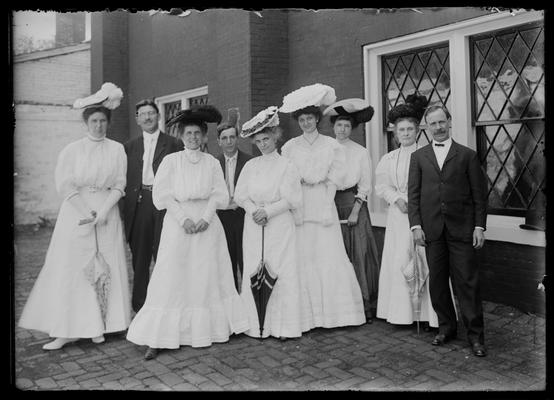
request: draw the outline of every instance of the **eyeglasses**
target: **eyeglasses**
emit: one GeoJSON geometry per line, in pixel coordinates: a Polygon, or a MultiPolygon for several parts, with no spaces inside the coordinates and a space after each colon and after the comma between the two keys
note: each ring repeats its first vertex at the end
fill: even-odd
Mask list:
{"type": "Polygon", "coordinates": [[[137,116],[142,118],[146,117],[150,117],[158,115],[156,111],[149,111],[147,112],[141,112],[137,114],[137,116]]]}

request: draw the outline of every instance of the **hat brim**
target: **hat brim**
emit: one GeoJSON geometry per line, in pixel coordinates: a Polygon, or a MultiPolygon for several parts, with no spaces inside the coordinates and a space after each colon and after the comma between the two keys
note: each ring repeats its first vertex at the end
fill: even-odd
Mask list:
{"type": "Polygon", "coordinates": [[[521,229],[539,231],[545,231],[545,226],[541,226],[528,224],[522,224],[518,226],[521,228],[521,229]]]}
{"type": "Polygon", "coordinates": [[[284,96],[282,105],[279,110],[280,112],[287,113],[291,113],[309,106],[326,106],[331,104],[336,101],[335,90],[330,86],[317,83],[312,85],[302,87],[284,96]]]}
{"type": "Polygon", "coordinates": [[[180,111],[173,117],[167,122],[166,126],[171,126],[177,124],[188,124],[211,123],[220,123],[222,119],[221,113],[213,106],[208,105],[204,105],[180,111]]]}
{"type": "Polygon", "coordinates": [[[278,126],[279,122],[277,110],[273,115],[268,115],[266,119],[251,127],[250,128],[241,130],[240,135],[241,137],[246,138],[254,135],[258,133],[264,129],[264,128],[278,126]]]}

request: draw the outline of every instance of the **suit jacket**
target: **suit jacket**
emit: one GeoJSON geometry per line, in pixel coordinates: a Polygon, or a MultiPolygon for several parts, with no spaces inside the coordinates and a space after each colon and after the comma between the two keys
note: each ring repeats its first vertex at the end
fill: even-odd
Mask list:
{"type": "Polygon", "coordinates": [[[472,241],[473,231],[476,226],[486,228],[486,191],[485,178],[476,152],[453,141],[445,160],[441,171],[439,167],[431,144],[424,147],[412,153],[410,162],[408,184],[408,214],[410,226],[421,225],[427,240],[431,241],[436,240],[440,237],[445,226],[454,238],[466,241],[472,241]]]}
{"type": "MultiPolygon", "coordinates": [[[[238,149],[237,159],[234,176],[234,184],[236,188],[236,186],[240,173],[243,167],[248,160],[253,157],[239,150],[238,149]]],[[[224,174],[225,176],[225,158],[224,154],[220,154],[218,158],[224,174]]],[[[238,207],[237,210],[238,211],[242,210],[243,213],[244,211],[242,208],[238,207]]]]}
{"type": "MultiPolygon", "coordinates": [[[[142,185],[143,155],[144,151],[144,143],[142,133],[141,135],[128,141],[124,144],[124,148],[127,155],[127,174],[126,193],[123,199],[123,216],[127,238],[129,238],[134,218],[137,201],[142,185]]],[[[155,175],[164,156],[184,149],[184,145],[182,141],[164,133],[160,132],[154,152],[152,167],[155,175]]]]}

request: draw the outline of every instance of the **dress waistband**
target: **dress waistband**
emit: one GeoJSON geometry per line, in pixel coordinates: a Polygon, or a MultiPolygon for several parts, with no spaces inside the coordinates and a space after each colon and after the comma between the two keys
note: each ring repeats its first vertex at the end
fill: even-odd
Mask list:
{"type": "Polygon", "coordinates": [[[111,190],[110,188],[106,188],[94,186],[85,186],[80,188],[80,190],[82,190],[87,191],[92,193],[95,192],[107,191],[111,190]]]}
{"type": "Polygon", "coordinates": [[[343,193],[352,192],[356,194],[358,189],[357,185],[352,186],[343,190],[337,190],[336,193],[343,193]]]}

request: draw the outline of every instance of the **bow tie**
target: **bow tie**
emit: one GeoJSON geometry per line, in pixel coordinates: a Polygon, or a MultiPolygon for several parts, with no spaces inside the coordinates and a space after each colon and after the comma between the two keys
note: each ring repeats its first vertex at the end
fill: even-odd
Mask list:
{"type": "Polygon", "coordinates": [[[443,143],[434,143],[434,146],[444,147],[446,145],[443,143]]]}

